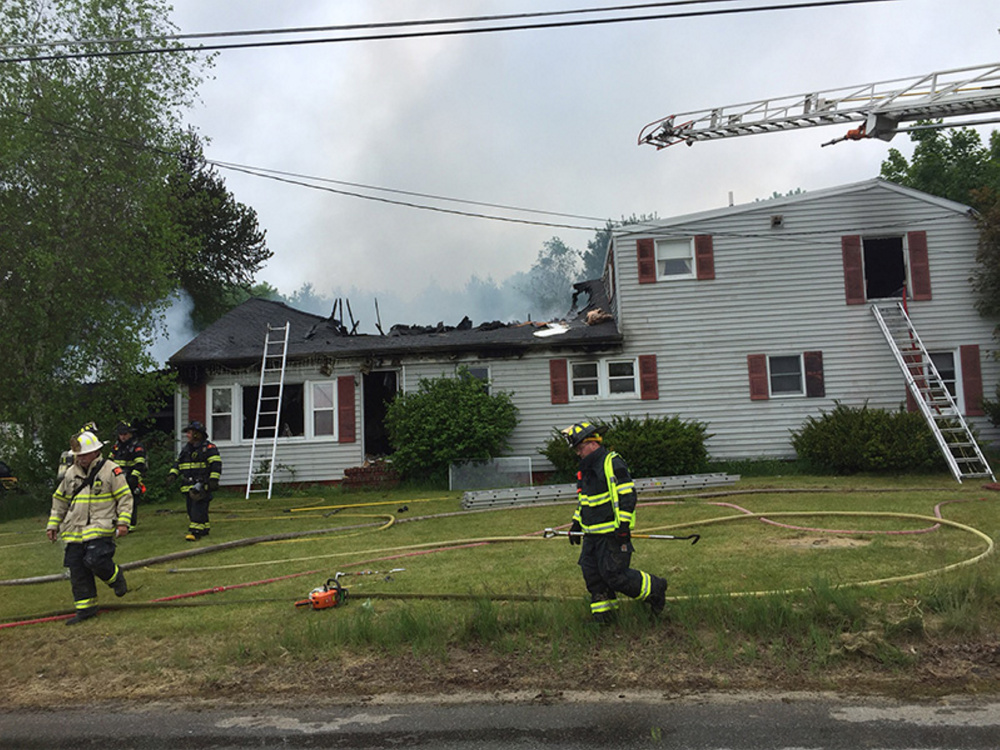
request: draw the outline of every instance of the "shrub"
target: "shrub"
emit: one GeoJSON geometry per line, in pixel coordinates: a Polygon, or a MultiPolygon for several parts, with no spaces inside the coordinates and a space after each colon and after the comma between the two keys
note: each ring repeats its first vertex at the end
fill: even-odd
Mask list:
{"type": "MultiPolygon", "coordinates": [[[[613,416],[602,432],[604,443],[609,449],[620,453],[629,465],[630,473],[635,477],[671,476],[699,473],[706,470],[708,463],[708,453],[704,443],[708,437],[705,424],[693,421],[686,422],[677,417],[647,418],[641,420],[631,417],[613,416]]],[[[553,436],[540,452],[555,466],[557,479],[567,479],[574,476],[577,469],[578,459],[558,430],[553,430],[553,436]]]]}
{"type": "Polygon", "coordinates": [[[490,394],[482,381],[471,375],[467,368],[460,368],[456,376],[420,380],[416,391],[398,395],[388,406],[386,424],[393,447],[392,464],[405,479],[446,483],[450,463],[461,460],[485,460],[503,453],[508,447],[508,439],[518,420],[516,407],[507,393],[490,394]]]}
{"type": "Polygon", "coordinates": [[[843,474],[866,472],[897,473],[907,471],[923,471],[946,469],[946,463],[934,438],[922,415],[901,410],[893,412],[882,409],[871,409],[866,405],[853,408],[837,402],[834,409],[818,418],[810,416],[799,431],[792,431],[792,444],[800,458],[815,470],[843,474]]]}

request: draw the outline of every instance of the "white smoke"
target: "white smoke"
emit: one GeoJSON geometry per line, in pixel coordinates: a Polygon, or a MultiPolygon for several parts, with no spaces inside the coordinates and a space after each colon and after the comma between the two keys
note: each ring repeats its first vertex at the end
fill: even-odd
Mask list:
{"type": "Polygon", "coordinates": [[[164,315],[163,328],[154,335],[152,344],[150,348],[150,354],[161,369],[165,364],[167,359],[188,343],[197,335],[191,324],[191,314],[193,310],[193,302],[187,293],[182,290],[173,295],[170,301],[170,305],[164,315]]]}

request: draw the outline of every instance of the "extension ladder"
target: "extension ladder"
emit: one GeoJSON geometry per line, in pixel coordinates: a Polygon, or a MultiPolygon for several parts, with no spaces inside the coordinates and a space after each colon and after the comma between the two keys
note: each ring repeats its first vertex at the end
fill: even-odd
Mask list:
{"type": "Polygon", "coordinates": [[[269,500],[271,496],[276,457],[277,440],[280,430],[280,416],[290,323],[286,322],[283,326],[267,326],[263,351],[258,393],[258,399],[253,432],[246,490],[246,500],[254,492],[266,492],[269,500]],[[258,442],[270,442],[270,459],[261,459],[261,467],[254,469],[257,458],[258,442]]]}
{"type": "Polygon", "coordinates": [[[897,363],[904,375],[909,391],[928,424],[956,480],[961,483],[964,478],[989,478],[995,482],[993,473],[974,436],[920,338],[902,303],[898,302],[886,303],[872,303],[871,310],[892,350],[897,363]]]}

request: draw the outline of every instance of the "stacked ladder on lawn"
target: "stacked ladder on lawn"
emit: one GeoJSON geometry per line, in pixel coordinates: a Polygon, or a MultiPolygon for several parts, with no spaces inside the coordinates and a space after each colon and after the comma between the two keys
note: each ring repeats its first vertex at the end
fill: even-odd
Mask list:
{"type": "Polygon", "coordinates": [[[257,406],[251,448],[246,491],[246,500],[254,492],[266,492],[269,500],[272,492],[277,443],[280,427],[280,417],[290,324],[286,322],[283,326],[267,326],[260,375],[257,406]],[[265,449],[261,446],[261,466],[255,471],[255,462],[258,458],[258,443],[270,444],[270,455],[266,460],[263,456],[265,449]]]}
{"type": "Polygon", "coordinates": [[[928,424],[956,480],[960,482],[968,478],[988,478],[995,481],[993,473],[974,436],[920,338],[902,302],[872,304],[871,309],[906,380],[909,391],[928,424]]]}
{"type": "MultiPolygon", "coordinates": [[[[567,484],[504,488],[500,489],[468,491],[463,494],[462,507],[466,510],[510,506],[518,506],[554,502],[573,501],[577,500],[577,487],[575,483],[567,484]]],[[[634,479],[636,493],[642,497],[654,493],[721,486],[734,483],[740,479],[740,475],[731,475],[723,473],[706,474],[634,479]]]]}

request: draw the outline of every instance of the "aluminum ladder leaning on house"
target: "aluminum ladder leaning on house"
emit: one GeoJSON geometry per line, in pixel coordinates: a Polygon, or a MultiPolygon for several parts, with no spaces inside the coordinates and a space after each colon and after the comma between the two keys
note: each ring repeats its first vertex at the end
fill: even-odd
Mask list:
{"type": "Polygon", "coordinates": [[[921,340],[902,302],[872,303],[871,310],[892,350],[898,365],[905,376],[908,389],[928,424],[956,480],[961,483],[964,478],[988,478],[995,481],[993,473],[974,436],[921,340]]]}
{"type": "Polygon", "coordinates": [[[245,499],[253,492],[266,492],[269,500],[271,498],[276,457],[277,440],[280,428],[280,416],[290,323],[286,322],[284,326],[267,326],[262,359],[257,406],[252,440],[245,499]],[[270,459],[261,459],[261,469],[255,470],[259,442],[270,442],[270,459]],[[255,482],[260,486],[254,488],[255,482]]]}

